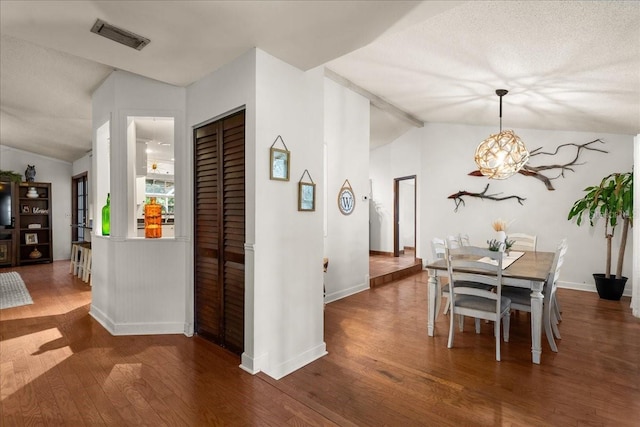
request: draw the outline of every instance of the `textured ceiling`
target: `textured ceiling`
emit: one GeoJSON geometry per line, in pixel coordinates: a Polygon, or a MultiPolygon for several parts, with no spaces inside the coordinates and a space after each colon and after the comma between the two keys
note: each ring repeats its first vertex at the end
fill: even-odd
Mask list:
{"type": "MultiPolygon", "coordinates": [[[[497,125],[497,87],[511,90],[504,100],[504,126],[640,134],[640,1],[455,2],[369,1],[232,1],[0,1],[0,144],[69,161],[77,160],[91,148],[90,94],[113,69],[121,69],[176,85],[187,86],[255,46],[304,70],[323,64],[354,83],[424,121],[487,125],[497,125]],[[97,18],[152,39],[150,44],[139,52],[88,32],[97,18]]],[[[372,144],[385,144],[404,132],[409,125],[375,109],[372,115],[372,144]]]]}
{"type": "Polygon", "coordinates": [[[330,69],[426,122],[443,122],[481,125],[498,124],[498,99],[494,89],[503,88],[510,90],[503,100],[503,122],[506,127],[518,127],[603,132],[634,135],[640,133],[640,2],[562,2],[506,1],[502,2],[471,2],[447,11],[424,23],[385,37],[365,47],[328,63],[330,69]]]}

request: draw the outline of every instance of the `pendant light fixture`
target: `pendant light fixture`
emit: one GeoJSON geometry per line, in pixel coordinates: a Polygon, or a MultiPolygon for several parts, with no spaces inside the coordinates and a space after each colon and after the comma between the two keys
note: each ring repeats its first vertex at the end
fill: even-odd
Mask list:
{"type": "Polygon", "coordinates": [[[519,137],[515,134],[513,130],[502,130],[502,97],[509,92],[504,89],[499,89],[495,92],[500,98],[500,132],[497,134],[493,134],[479,144],[475,152],[475,161],[481,173],[491,179],[506,179],[516,173],[525,165],[529,158],[529,154],[524,144],[519,137]]]}

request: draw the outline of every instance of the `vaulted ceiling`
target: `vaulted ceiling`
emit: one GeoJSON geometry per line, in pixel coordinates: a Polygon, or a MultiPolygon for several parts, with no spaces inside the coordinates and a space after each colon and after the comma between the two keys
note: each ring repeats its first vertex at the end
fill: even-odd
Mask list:
{"type": "MultiPolygon", "coordinates": [[[[511,91],[504,99],[503,123],[508,127],[602,132],[634,135],[640,133],[640,2],[636,1],[339,1],[1,1],[0,8],[0,144],[68,161],[82,157],[91,147],[91,94],[113,69],[121,69],[179,86],[189,85],[255,46],[303,70],[323,65],[356,85],[422,121],[498,126],[498,100],[494,90],[502,87],[511,91]],[[151,43],[139,52],[89,32],[97,18],[150,39],[151,43]]],[[[372,144],[385,144],[412,126],[397,116],[374,109],[372,113],[372,144]]]]}

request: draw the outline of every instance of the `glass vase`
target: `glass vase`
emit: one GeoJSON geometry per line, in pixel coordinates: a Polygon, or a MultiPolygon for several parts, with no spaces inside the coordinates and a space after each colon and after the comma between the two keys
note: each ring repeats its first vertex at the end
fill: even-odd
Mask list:
{"type": "Polygon", "coordinates": [[[109,236],[110,234],[110,193],[108,193],[107,198],[106,204],[102,209],[102,235],[105,236],[109,236]]]}
{"type": "Polygon", "coordinates": [[[150,202],[145,205],[144,212],[144,218],[145,238],[162,238],[162,206],[156,202],[156,198],[151,196],[150,202]]]}

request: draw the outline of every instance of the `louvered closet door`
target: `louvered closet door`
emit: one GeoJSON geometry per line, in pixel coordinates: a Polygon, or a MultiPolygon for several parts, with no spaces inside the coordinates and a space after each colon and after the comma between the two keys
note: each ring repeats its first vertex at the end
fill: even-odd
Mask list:
{"type": "Polygon", "coordinates": [[[244,111],[195,130],[195,232],[196,332],[201,335],[239,354],[243,351],[244,333],[244,259],[245,223],[245,190],[244,111]]]}

